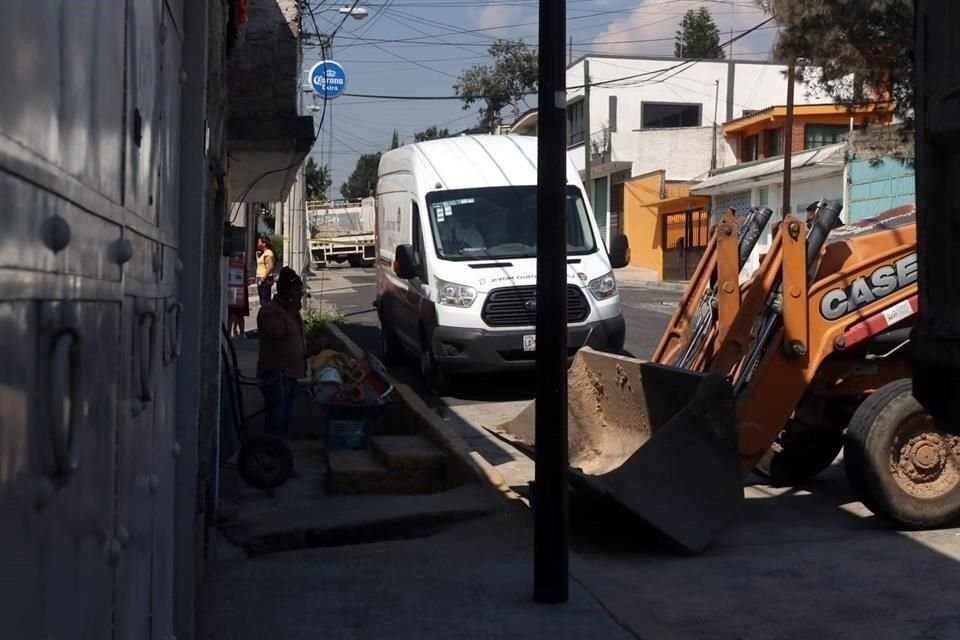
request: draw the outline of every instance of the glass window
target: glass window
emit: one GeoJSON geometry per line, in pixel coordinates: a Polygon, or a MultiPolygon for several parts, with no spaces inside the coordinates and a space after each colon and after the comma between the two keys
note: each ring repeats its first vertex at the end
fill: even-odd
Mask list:
{"type": "Polygon", "coordinates": [[[584,142],[584,115],[583,110],[584,106],[583,99],[573,104],[568,105],[566,112],[567,124],[567,145],[572,146],[584,142]]]}
{"type": "Polygon", "coordinates": [[[743,145],[743,149],[741,155],[741,162],[747,162],[759,159],[758,158],[758,135],[753,135],[743,138],[742,137],[743,145]]]}
{"type": "Polygon", "coordinates": [[[420,275],[424,282],[428,282],[426,271],[426,263],[423,256],[423,246],[424,246],[420,219],[419,208],[416,202],[412,202],[411,216],[412,220],[412,243],[414,254],[415,265],[420,269],[420,275]]]}
{"type": "MultiPolygon", "coordinates": [[[[438,257],[445,260],[458,261],[493,259],[528,258],[536,257],[536,185],[507,187],[488,187],[431,192],[427,196],[428,213],[438,257]]],[[[586,207],[579,189],[569,186],[567,191],[566,214],[567,254],[572,255],[583,255],[596,252],[596,243],[586,207]]]]}
{"type": "Polygon", "coordinates": [[[780,155],[783,153],[783,129],[772,129],[764,131],[764,157],[770,157],[780,155]]]}
{"type": "Polygon", "coordinates": [[[758,206],[767,206],[769,203],[769,187],[760,187],[758,190],[758,206]]]}
{"type": "Polygon", "coordinates": [[[661,128],[694,127],[701,126],[701,111],[702,105],[698,103],[691,104],[687,103],[664,103],[644,102],[641,106],[642,129],[661,128]]]}
{"type": "Polygon", "coordinates": [[[807,124],[804,129],[804,149],[811,149],[840,142],[845,138],[849,130],[848,125],[821,125],[807,124]]]}

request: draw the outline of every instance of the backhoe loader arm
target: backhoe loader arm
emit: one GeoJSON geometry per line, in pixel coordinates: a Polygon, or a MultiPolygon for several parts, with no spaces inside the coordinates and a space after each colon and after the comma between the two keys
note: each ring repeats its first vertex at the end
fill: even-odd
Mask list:
{"type": "MultiPolygon", "coordinates": [[[[916,227],[913,223],[896,226],[877,223],[868,235],[849,231],[846,240],[841,228],[838,239],[827,246],[812,285],[804,296],[800,274],[806,274],[810,266],[798,249],[799,242],[790,237],[791,216],[781,226],[776,245],[781,255],[779,260],[784,286],[782,322],[775,329],[769,345],[737,397],[737,429],[743,471],[749,471],[774,441],[816,378],[819,384],[846,385],[846,389],[867,393],[873,390],[869,381],[875,372],[869,367],[834,369],[822,366],[829,357],[843,352],[850,336],[874,335],[911,320],[916,308],[916,227]],[[867,379],[858,383],[850,379],[859,375],[867,379]]],[[[768,260],[777,261],[777,256],[768,256],[768,260]]]]}

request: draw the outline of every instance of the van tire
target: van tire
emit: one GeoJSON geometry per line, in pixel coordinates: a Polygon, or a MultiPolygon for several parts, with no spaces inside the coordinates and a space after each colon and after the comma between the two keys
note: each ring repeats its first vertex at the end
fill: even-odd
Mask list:
{"type": "Polygon", "coordinates": [[[438,396],[446,395],[449,391],[449,376],[442,371],[438,366],[435,359],[432,346],[432,342],[426,330],[421,328],[420,337],[421,335],[421,349],[419,358],[421,375],[429,388],[438,396]]]}
{"type": "Polygon", "coordinates": [[[378,314],[381,328],[381,339],[382,359],[385,365],[392,365],[401,364],[403,357],[403,348],[395,333],[389,328],[389,324],[386,320],[386,310],[381,297],[381,310],[378,314]]]}

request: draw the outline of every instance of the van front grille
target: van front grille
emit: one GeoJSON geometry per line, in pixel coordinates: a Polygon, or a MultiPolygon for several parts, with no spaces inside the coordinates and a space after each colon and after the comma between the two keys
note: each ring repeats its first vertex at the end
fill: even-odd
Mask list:
{"type": "MultiPolygon", "coordinates": [[[[511,326],[531,326],[536,324],[536,307],[528,308],[527,302],[536,301],[536,286],[522,286],[496,289],[490,292],[486,299],[480,316],[487,325],[496,327],[511,326]]],[[[582,322],[589,316],[590,310],[589,305],[581,289],[571,285],[567,285],[567,323],[574,323],[582,322]]]]}

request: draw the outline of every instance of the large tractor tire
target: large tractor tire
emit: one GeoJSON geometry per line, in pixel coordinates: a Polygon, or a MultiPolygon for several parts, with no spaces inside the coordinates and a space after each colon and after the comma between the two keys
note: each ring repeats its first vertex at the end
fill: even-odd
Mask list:
{"type": "Polygon", "coordinates": [[[857,495],[870,510],[908,529],[922,529],[939,527],[960,519],[960,440],[939,430],[934,419],[913,396],[911,379],[903,379],[889,383],[868,397],[855,412],[846,434],[844,461],[847,476],[857,495]]]}
{"type": "Polygon", "coordinates": [[[790,421],[764,456],[757,464],[756,472],[769,479],[772,484],[779,486],[789,486],[801,484],[811,479],[830,466],[842,449],[844,442],[843,429],[830,427],[806,428],[801,423],[790,421]]]}

